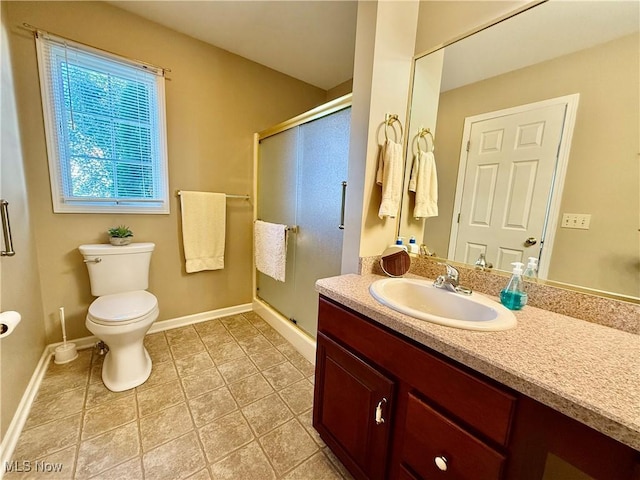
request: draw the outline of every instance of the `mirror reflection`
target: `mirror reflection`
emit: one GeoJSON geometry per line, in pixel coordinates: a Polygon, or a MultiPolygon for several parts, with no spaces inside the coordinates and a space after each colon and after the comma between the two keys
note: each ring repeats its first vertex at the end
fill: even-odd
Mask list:
{"type": "Polygon", "coordinates": [[[381,268],[386,275],[392,277],[400,277],[404,275],[409,271],[411,260],[409,254],[404,248],[396,246],[390,246],[384,250],[381,256],[380,263],[381,268]]]}
{"type": "Polygon", "coordinates": [[[511,262],[538,258],[539,278],[640,298],[639,219],[639,59],[639,2],[546,2],[416,60],[408,136],[406,181],[399,235],[407,238],[414,235],[439,257],[474,265],[481,257],[497,269],[511,271],[511,262]],[[438,186],[437,216],[415,217],[415,193],[407,190],[418,145],[425,151],[425,145],[418,132],[427,127],[432,134],[438,186]]]}

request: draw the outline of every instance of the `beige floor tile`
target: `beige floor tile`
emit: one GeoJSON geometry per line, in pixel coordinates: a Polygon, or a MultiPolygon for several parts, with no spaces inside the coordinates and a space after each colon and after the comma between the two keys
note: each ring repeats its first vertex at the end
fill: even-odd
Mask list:
{"type": "Polygon", "coordinates": [[[199,339],[199,337],[193,325],[189,325],[187,326],[178,328],[164,331],[167,341],[171,346],[182,343],[187,343],[195,341],[199,339]]]}
{"type": "Polygon", "coordinates": [[[313,375],[315,372],[315,365],[308,361],[303,355],[298,352],[293,353],[289,357],[290,362],[306,377],[313,375]]]}
{"type": "Polygon", "coordinates": [[[123,397],[131,395],[136,391],[133,389],[121,392],[113,392],[107,389],[101,381],[98,383],[91,383],[87,390],[85,408],[92,408],[105,402],[111,402],[123,397]]]}
{"type": "Polygon", "coordinates": [[[260,334],[259,330],[249,324],[242,327],[228,327],[229,331],[234,338],[238,341],[247,339],[260,334]]]}
{"type": "Polygon", "coordinates": [[[273,394],[242,408],[242,412],[256,435],[260,436],[266,433],[289,420],[294,416],[278,395],[273,394]]]}
{"type": "Polygon", "coordinates": [[[23,431],[19,438],[14,452],[13,459],[18,460],[31,460],[50,455],[54,452],[64,449],[76,443],[79,439],[82,414],[78,413],[71,416],[54,421],[23,431]]]}
{"type": "Polygon", "coordinates": [[[224,380],[216,368],[215,367],[210,369],[201,371],[193,375],[186,376],[182,378],[183,387],[187,398],[193,398],[201,395],[208,391],[216,389],[224,385],[224,380]]]}
{"type": "Polygon", "coordinates": [[[211,480],[211,477],[208,470],[207,469],[203,469],[188,477],[187,480],[211,480]]]}
{"type": "Polygon", "coordinates": [[[138,430],[136,421],[109,431],[101,435],[82,442],[80,445],[77,462],[76,473],[77,478],[83,479],[101,473],[130,459],[140,455],[140,448],[138,436],[138,430]]]}
{"type": "Polygon", "coordinates": [[[293,355],[299,353],[292,344],[291,344],[287,342],[276,346],[276,348],[288,358],[293,355]]]}
{"type": "Polygon", "coordinates": [[[137,417],[137,410],[136,399],[134,395],[128,395],[114,401],[103,403],[91,409],[86,410],[84,415],[81,439],[84,440],[94,437],[112,429],[135,420],[137,417]]]}
{"type": "Polygon", "coordinates": [[[237,382],[231,383],[228,387],[239,406],[244,406],[270,394],[274,392],[273,388],[269,384],[262,375],[256,374],[241,380],[237,382]]]}
{"type": "Polygon", "coordinates": [[[252,336],[238,340],[238,343],[246,353],[250,355],[255,353],[273,348],[272,344],[263,336],[258,334],[259,335],[252,336]]]}
{"type": "Polygon", "coordinates": [[[23,463],[4,465],[2,466],[3,480],[44,480],[48,479],[63,480],[71,480],[73,477],[73,471],[75,464],[76,445],[73,446],[38,459],[35,462],[34,459],[30,459],[28,464],[23,463]],[[16,471],[17,466],[21,471],[16,471]]]}
{"type": "Polygon", "coordinates": [[[175,362],[179,376],[188,376],[200,371],[212,368],[214,364],[209,354],[205,351],[194,355],[178,359],[175,362]]]}
{"type": "Polygon", "coordinates": [[[171,352],[175,360],[177,359],[193,355],[201,352],[205,352],[206,348],[196,333],[196,339],[182,342],[178,343],[174,343],[170,344],[171,352]]]}
{"type": "Polygon", "coordinates": [[[296,414],[300,414],[312,408],[313,404],[313,386],[306,378],[280,390],[279,394],[292,411],[296,414]]]}
{"type": "Polygon", "coordinates": [[[162,337],[162,343],[159,341],[147,346],[145,341],[145,347],[150,356],[153,363],[158,363],[165,362],[171,360],[171,353],[170,348],[168,344],[162,337]]]}
{"type": "Polygon", "coordinates": [[[141,417],[155,413],[163,409],[177,404],[184,401],[184,395],[180,386],[180,382],[178,380],[140,391],[136,393],[138,402],[139,413],[141,417]]]}
{"type": "Polygon", "coordinates": [[[276,330],[269,326],[267,328],[261,329],[261,332],[269,342],[276,346],[280,345],[287,344],[286,339],[279,334],[276,330]]]}
{"type": "Polygon", "coordinates": [[[311,438],[303,427],[294,419],[268,433],[259,439],[259,441],[278,474],[282,474],[299,464],[309,457],[318,450],[318,446],[311,438]]]}
{"type": "Polygon", "coordinates": [[[216,364],[219,365],[236,359],[245,357],[246,355],[244,351],[234,340],[230,342],[226,342],[209,349],[209,353],[213,359],[216,364]]]}
{"type": "Polygon", "coordinates": [[[289,361],[284,363],[280,364],[263,371],[262,373],[272,386],[277,390],[279,390],[288,386],[303,378],[303,376],[289,361]]]}
{"type": "Polygon", "coordinates": [[[326,446],[320,435],[317,430],[313,427],[313,410],[311,409],[297,416],[298,420],[305,429],[318,445],[322,448],[326,446]]]}
{"type": "Polygon", "coordinates": [[[249,357],[244,356],[244,357],[222,364],[218,365],[218,369],[221,374],[227,383],[232,383],[259,372],[249,357]]]}
{"type": "Polygon", "coordinates": [[[91,476],[91,480],[142,480],[144,477],[142,469],[142,462],[141,457],[136,457],[128,461],[95,476],[91,476]]]}
{"type": "Polygon", "coordinates": [[[59,372],[51,375],[47,372],[40,386],[36,400],[37,401],[45,400],[52,397],[57,396],[66,391],[84,387],[87,385],[89,376],[89,366],[84,370],[69,370],[63,374],[59,372]]]}
{"type": "Polygon", "coordinates": [[[207,334],[201,334],[201,341],[203,342],[207,349],[211,351],[227,343],[235,343],[236,341],[226,329],[220,324],[222,330],[218,332],[207,334]]]}
{"type": "Polygon", "coordinates": [[[256,328],[261,331],[272,327],[258,315],[254,312],[246,312],[242,314],[249,323],[256,328]]]}
{"type": "Polygon", "coordinates": [[[249,355],[251,359],[260,371],[265,370],[274,366],[278,364],[283,363],[288,359],[283,355],[275,348],[270,349],[261,351],[257,353],[249,355]]]}
{"type": "Polygon", "coordinates": [[[237,409],[237,405],[228,389],[225,386],[220,388],[206,393],[200,396],[188,400],[188,405],[197,428],[205,425],[216,419],[237,409]]]}
{"type": "Polygon", "coordinates": [[[84,404],[86,388],[79,388],[63,392],[57,396],[52,396],[46,397],[33,403],[26,423],[24,428],[28,429],[38,425],[76,413],[82,412],[84,404]]]}
{"type": "Polygon", "coordinates": [[[229,330],[243,328],[251,323],[245,318],[243,314],[236,314],[238,315],[233,315],[225,317],[218,319],[221,324],[222,324],[229,330]]]}
{"type": "Polygon", "coordinates": [[[180,436],[194,429],[191,419],[190,413],[185,402],[140,419],[139,425],[143,451],[146,452],[156,447],[161,444],[180,436]]]}
{"type": "Polygon", "coordinates": [[[311,479],[316,480],[342,480],[342,476],[337,471],[330,460],[321,452],[318,452],[310,458],[305,461],[300,465],[283,477],[283,480],[307,480],[311,479]]]}
{"type": "Polygon", "coordinates": [[[226,329],[222,323],[217,319],[208,321],[194,324],[195,329],[201,338],[211,336],[218,334],[227,333],[226,329]]]}
{"type": "Polygon", "coordinates": [[[211,465],[212,477],[217,480],[271,480],[277,478],[272,468],[259,445],[254,441],[234,452],[227,457],[220,461],[211,465]]]}
{"type": "Polygon", "coordinates": [[[141,391],[153,387],[179,379],[175,364],[170,357],[169,361],[158,363],[152,363],[152,370],[150,375],[146,382],[136,388],[137,391],[141,391]]]}
{"type": "Polygon", "coordinates": [[[101,375],[102,373],[102,362],[94,364],[91,366],[90,375],[90,383],[101,383],[102,381],[101,375]]]}
{"type": "Polygon", "coordinates": [[[145,480],[178,480],[187,478],[205,467],[206,463],[195,432],[192,432],[162,445],[148,452],[143,455],[143,463],[145,474],[145,480]]]}
{"type": "Polygon", "coordinates": [[[205,454],[209,463],[215,462],[229,454],[233,451],[247,444],[255,438],[249,426],[240,411],[235,411],[199,429],[198,433],[204,448],[205,454]]]}
{"type": "Polygon", "coordinates": [[[151,334],[147,334],[144,339],[144,344],[146,348],[160,346],[166,346],[168,343],[166,337],[165,332],[159,332],[151,334]]]}

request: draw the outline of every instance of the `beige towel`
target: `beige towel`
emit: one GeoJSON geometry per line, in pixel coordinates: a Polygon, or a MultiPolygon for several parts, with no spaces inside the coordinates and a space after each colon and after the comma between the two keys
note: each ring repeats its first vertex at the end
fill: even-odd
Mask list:
{"type": "Polygon", "coordinates": [[[385,144],[381,148],[376,179],[377,184],[382,186],[382,198],[378,216],[382,218],[386,216],[391,217],[396,217],[399,210],[402,190],[403,170],[402,145],[389,140],[385,140],[385,144]]]}
{"type": "Polygon", "coordinates": [[[206,270],[224,269],[225,230],[226,218],[226,194],[220,193],[181,191],[181,197],[182,229],[187,273],[191,273],[206,270]]]}
{"type": "Polygon", "coordinates": [[[434,153],[430,152],[420,152],[415,158],[409,184],[409,190],[415,192],[415,200],[414,217],[417,219],[438,216],[438,191],[437,176],[434,153]]]}
{"type": "Polygon", "coordinates": [[[273,278],[278,281],[284,282],[286,271],[287,239],[287,225],[269,223],[258,220],[255,222],[254,235],[254,251],[256,268],[261,272],[273,278]]]}

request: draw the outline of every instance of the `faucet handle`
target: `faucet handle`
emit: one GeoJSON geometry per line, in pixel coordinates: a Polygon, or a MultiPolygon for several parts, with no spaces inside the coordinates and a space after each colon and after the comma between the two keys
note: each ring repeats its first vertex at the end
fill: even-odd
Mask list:
{"type": "Polygon", "coordinates": [[[439,263],[440,265],[444,265],[446,268],[447,273],[447,277],[448,277],[456,281],[459,279],[459,272],[456,268],[451,265],[447,263],[439,263]]]}

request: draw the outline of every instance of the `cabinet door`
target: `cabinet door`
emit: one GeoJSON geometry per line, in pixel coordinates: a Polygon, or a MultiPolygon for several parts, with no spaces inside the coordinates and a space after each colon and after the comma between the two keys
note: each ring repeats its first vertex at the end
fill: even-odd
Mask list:
{"type": "Polygon", "coordinates": [[[313,425],[320,433],[322,438],[354,476],[359,479],[380,479],[385,478],[391,419],[388,415],[392,410],[394,383],[377,370],[321,333],[318,334],[313,425]]]}

